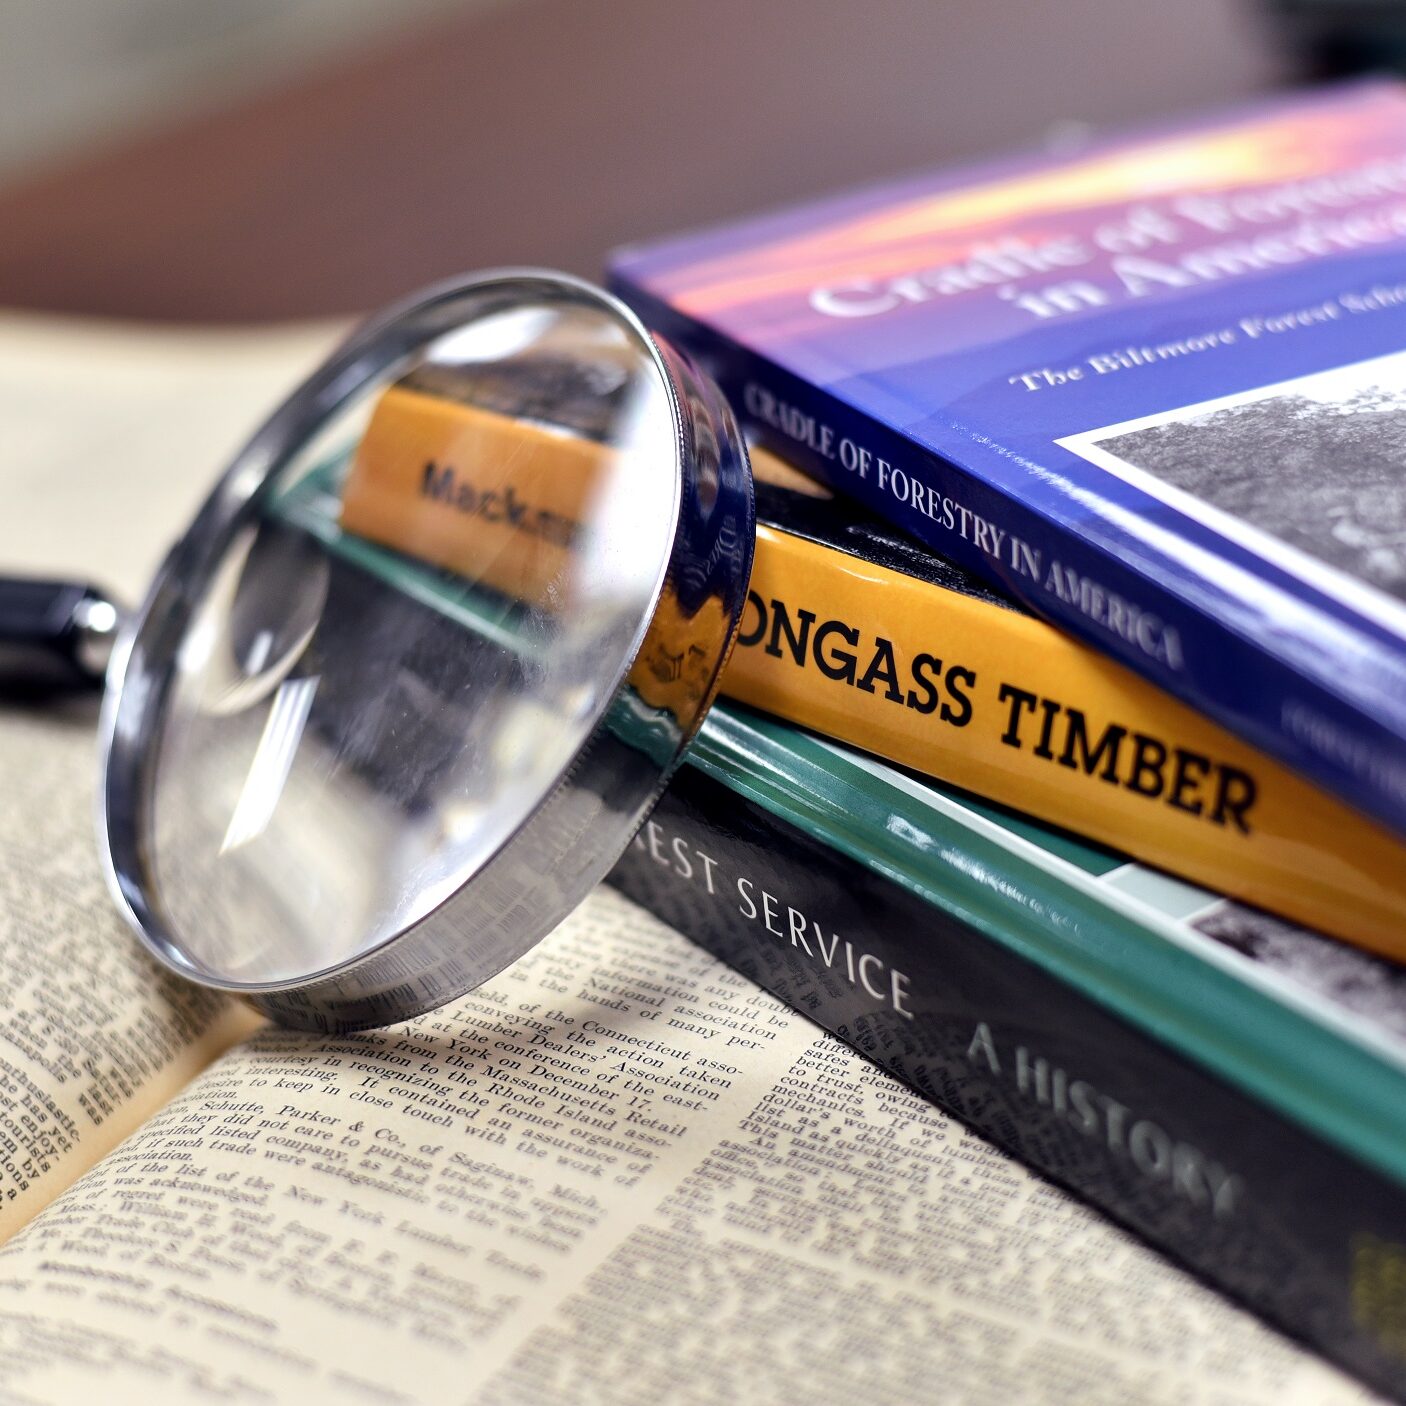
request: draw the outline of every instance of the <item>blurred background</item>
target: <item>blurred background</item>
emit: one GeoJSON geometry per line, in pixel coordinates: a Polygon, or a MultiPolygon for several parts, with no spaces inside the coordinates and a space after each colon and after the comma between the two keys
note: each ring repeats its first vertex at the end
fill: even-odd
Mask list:
{"type": "Polygon", "coordinates": [[[572,0],[5,0],[0,15],[0,306],[191,322],[339,315],[371,307],[433,278],[495,263],[546,264],[596,276],[609,247],[918,167],[1024,146],[1074,141],[1091,127],[1138,122],[1253,96],[1295,81],[1392,63],[1401,45],[1403,4],[1349,0],[842,0],[572,0]]]}

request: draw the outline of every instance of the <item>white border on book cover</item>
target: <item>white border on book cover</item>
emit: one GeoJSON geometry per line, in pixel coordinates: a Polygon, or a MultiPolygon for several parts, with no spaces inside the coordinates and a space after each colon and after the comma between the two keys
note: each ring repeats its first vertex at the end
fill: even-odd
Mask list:
{"type": "MultiPolygon", "coordinates": [[[[1223,896],[1204,890],[1205,905],[1176,917],[1154,905],[1152,884],[1141,890],[1128,883],[1128,871],[1141,867],[1129,861],[1097,876],[898,770],[878,759],[815,735],[809,740],[835,758],[856,767],[992,841],[1070,886],[1084,892],[1136,925],[1251,986],[1355,1046],[1406,1073],[1406,1050],[1395,1037],[1375,1026],[1366,1026],[1359,1016],[1192,927],[1189,919],[1227,901],[1223,896]]],[[[1196,886],[1178,885],[1191,893],[1196,886]]]]}
{"type": "Polygon", "coordinates": [[[1221,536],[1225,537],[1406,638],[1406,603],[1190,493],[1171,484],[1104,449],[1099,441],[1304,389],[1322,389],[1334,379],[1359,386],[1369,384],[1372,369],[1394,368],[1397,382],[1406,387],[1406,354],[1405,350],[1365,360],[1079,432],[1057,439],[1054,443],[1172,507],[1221,536]]]}

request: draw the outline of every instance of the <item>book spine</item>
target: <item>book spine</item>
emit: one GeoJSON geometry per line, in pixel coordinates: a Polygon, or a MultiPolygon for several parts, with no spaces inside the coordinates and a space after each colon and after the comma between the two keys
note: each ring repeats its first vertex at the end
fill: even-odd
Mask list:
{"type": "Polygon", "coordinates": [[[697,358],[717,381],[751,436],[809,473],[830,484],[950,559],[1139,673],[1258,748],[1406,835],[1406,739],[1352,699],[1354,651],[1343,650],[1342,691],[1332,690],[1279,655],[1272,640],[1240,633],[1215,615],[1209,586],[1194,606],[1153,575],[1139,573],[1108,552],[1100,551],[1009,495],[1003,494],[889,426],[664,303],[617,271],[611,286],[648,324],[697,358]],[[977,518],[1024,544],[1044,565],[1035,573],[993,556],[966,527],[977,518]],[[1067,583],[1095,583],[1103,599],[1115,597],[1129,606],[1122,616],[1141,622],[1137,631],[1101,626],[1081,607],[1085,594],[1067,583]],[[881,458],[923,489],[903,499],[879,486],[877,474],[845,466],[862,455],[869,464],[881,458]],[[929,512],[918,504],[953,504],[953,513],[929,512]]]}
{"type": "Polygon", "coordinates": [[[762,524],[740,636],[721,686],[727,696],[1081,834],[1202,884],[1398,959],[1406,958],[1399,892],[1406,852],[1400,840],[1136,676],[1026,614],[866,561],[862,555],[762,524]]]}
{"type": "MultiPolygon", "coordinates": [[[[913,574],[901,554],[882,565],[860,526],[849,532],[835,502],[813,536],[800,494],[773,489],[776,511],[759,525],[751,587],[736,650],[721,682],[724,694],[1094,839],[1195,881],[1390,956],[1406,958],[1398,889],[1406,855],[1402,842],[1120,666],[1021,611],[913,574]]],[[[486,583],[516,599],[543,600],[561,573],[589,486],[602,471],[602,446],[417,390],[398,386],[383,393],[341,488],[342,529],[458,571],[470,565],[486,583]]],[[[692,686],[679,668],[693,626],[670,596],[675,616],[663,655],[644,658],[632,678],[645,702],[665,707],[671,689],[692,686]]],[[[786,468],[757,450],[758,476],[773,479],[786,468]]]]}
{"type": "MultiPolygon", "coordinates": [[[[683,767],[609,881],[621,891],[996,1143],[1377,1388],[1406,1400],[1406,1308],[1398,1289],[1406,1279],[1406,1190],[1174,1052],[1102,1006],[874,869],[847,857],[691,764],[683,767]]],[[[1010,904],[1049,903],[1049,895],[1016,894],[993,877],[992,901],[1010,904]]],[[[746,1038],[720,1029],[718,1038],[743,1054],[746,1038]]]]}

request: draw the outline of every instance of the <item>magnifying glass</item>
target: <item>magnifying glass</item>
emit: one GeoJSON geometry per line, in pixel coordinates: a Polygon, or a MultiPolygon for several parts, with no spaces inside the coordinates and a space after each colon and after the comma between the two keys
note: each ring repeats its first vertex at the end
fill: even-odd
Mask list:
{"type": "Polygon", "coordinates": [[[738,428],[716,387],[609,294],[565,275],[507,271],[435,288],[366,325],[274,413],[217,484],[127,624],[98,590],[64,583],[7,583],[0,590],[0,661],[41,686],[90,679],[112,641],[101,719],[100,848],[113,897],[142,941],[163,963],[196,982],[240,994],[282,1024],[323,1031],[387,1025],[443,1004],[490,979],[545,936],[609,872],[656,800],[711,703],[745,603],[754,536],[751,476],[738,428]]]}

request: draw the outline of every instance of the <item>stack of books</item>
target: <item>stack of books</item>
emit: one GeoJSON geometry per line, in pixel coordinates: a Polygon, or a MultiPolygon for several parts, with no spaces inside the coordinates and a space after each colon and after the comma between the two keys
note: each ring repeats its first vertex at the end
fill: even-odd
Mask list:
{"type": "MultiPolygon", "coordinates": [[[[612,883],[1005,1148],[1372,1383],[1406,1391],[1406,968],[1406,719],[1406,88],[1371,83],[979,170],[924,176],[618,255],[610,279],[624,300],[717,378],[753,440],[760,530],[748,605],[718,706],[612,883]]],[[[410,443],[434,386],[406,384],[386,394],[347,483],[338,532],[397,546],[399,513],[444,495],[433,472],[375,447],[410,443]]],[[[725,1044],[739,1058],[754,1040],[740,1020],[725,1044]]],[[[664,690],[676,660],[643,661],[664,690]]]]}
{"type": "Polygon", "coordinates": [[[977,170],[922,176],[618,255],[612,284],[644,319],[713,372],[757,445],[759,538],[748,611],[720,704],[658,810],[613,877],[619,887],[989,1137],[1372,1383],[1406,1391],[1406,968],[1406,714],[1406,89],[1372,82],[977,170]]]}

